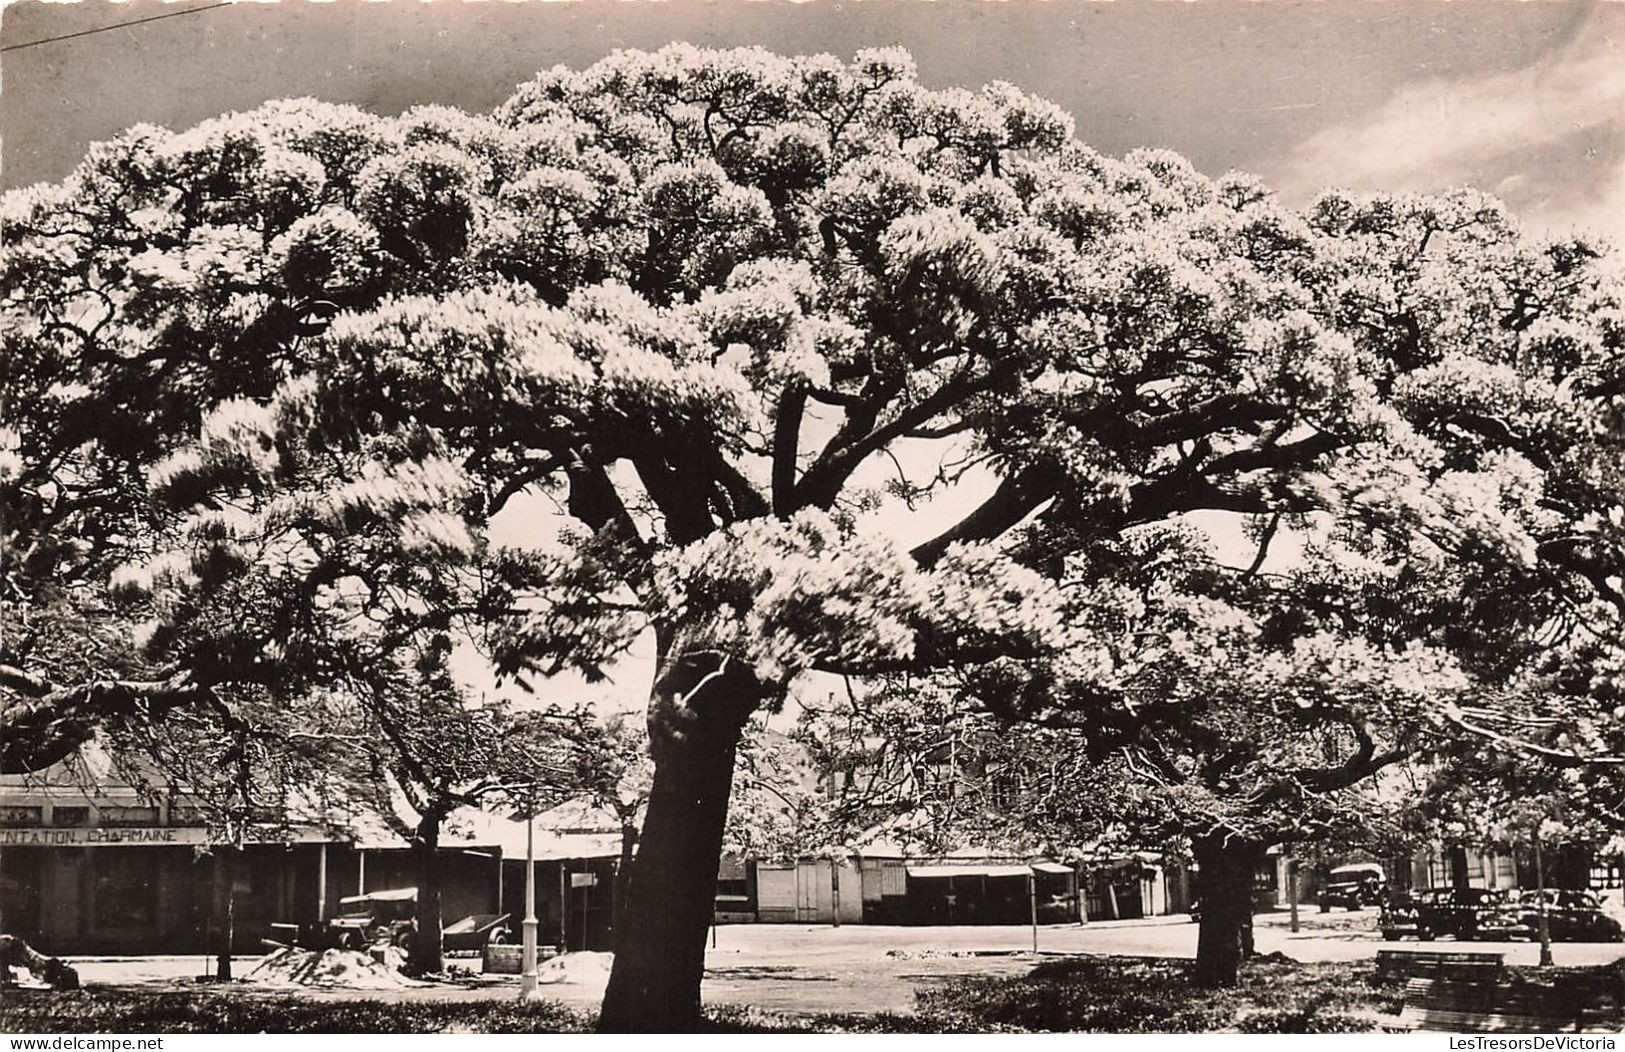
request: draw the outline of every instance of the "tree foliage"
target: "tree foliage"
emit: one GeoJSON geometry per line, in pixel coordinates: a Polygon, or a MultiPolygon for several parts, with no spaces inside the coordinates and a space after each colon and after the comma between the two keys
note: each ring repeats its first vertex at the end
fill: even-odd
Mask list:
{"type": "Polygon", "coordinates": [[[1584,683],[1550,659],[1583,636],[1615,641],[1621,595],[1620,364],[1625,318],[1587,243],[1528,240],[1494,201],[1466,190],[1434,197],[1328,194],[1300,212],[1243,175],[1209,179],[1163,150],[1107,158],[1074,140],[1068,116],[1009,85],[931,91],[901,51],[863,51],[853,61],[673,47],[540,74],[489,116],[424,106],[391,119],[301,99],[171,132],[143,126],[95,149],[63,184],[7,195],[3,236],[5,612],[25,628],[0,643],[11,767],[47,761],[108,716],[157,714],[237,684],[293,697],[329,685],[431,683],[466,644],[511,676],[600,675],[645,631],[655,634],[649,816],[630,888],[640,940],[620,948],[604,1025],[682,1025],[697,1012],[703,885],[713,875],[741,727],[807,671],[923,677],[1008,719],[1078,725],[1090,746],[1165,781],[1223,826],[1299,809],[1376,771],[1417,732],[1499,734],[1504,746],[1566,762],[1579,753],[1483,716],[1488,689],[1585,718],[1618,687],[1617,647],[1601,644],[1584,683]],[[1309,559],[1285,577],[1214,560],[1180,520],[1193,512],[1249,516],[1262,538],[1311,537],[1309,559]],[[879,511],[918,508],[936,536],[907,547],[879,511]],[[505,512],[534,514],[523,546],[495,527],[505,512]],[[63,637],[109,637],[89,664],[63,637]],[[921,450],[943,453],[935,469],[905,473],[921,450]]]}

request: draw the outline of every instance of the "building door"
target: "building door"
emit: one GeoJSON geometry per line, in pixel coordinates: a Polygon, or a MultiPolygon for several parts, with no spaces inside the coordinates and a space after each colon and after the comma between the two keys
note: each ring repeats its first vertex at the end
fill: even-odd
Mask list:
{"type": "Polygon", "coordinates": [[[0,854],[0,930],[36,944],[43,942],[41,896],[43,863],[49,861],[48,849],[27,848],[8,850],[0,854]]]}
{"type": "Polygon", "coordinates": [[[797,867],[797,920],[806,923],[817,923],[820,919],[820,887],[827,884],[827,874],[820,874],[820,866],[817,860],[802,860],[797,867]],[[821,881],[819,876],[825,876],[825,880],[821,881]]]}
{"type": "Polygon", "coordinates": [[[1143,885],[1137,865],[1130,864],[1118,867],[1112,871],[1112,881],[1107,893],[1115,904],[1117,917],[1121,919],[1140,919],[1146,915],[1143,893],[1143,885]]]}
{"type": "Polygon", "coordinates": [[[757,865],[757,915],[759,920],[767,922],[795,922],[799,916],[799,866],[757,865]]]}

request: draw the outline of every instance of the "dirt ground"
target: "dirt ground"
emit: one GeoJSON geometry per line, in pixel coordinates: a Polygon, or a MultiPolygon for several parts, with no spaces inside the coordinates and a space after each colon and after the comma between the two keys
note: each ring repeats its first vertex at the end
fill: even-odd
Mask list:
{"type": "MultiPolygon", "coordinates": [[[[935,927],[744,925],[718,927],[715,947],[708,950],[704,995],[708,1003],[749,1005],[777,1013],[913,1011],[915,989],[967,975],[1002,976],[1023,974],[1045,955],[1080,953],[1188,957],[1195,954],[1196,925],[1182,917],[1039,927],[1036,955],[1030,927],[935,927]]],[[[1311,909],[1301,914],[1301,932],[1291,933],[1286,913],[1262,915],[1257,921],[1256,940],[1260,952],[1280,952],[1302,961],[1348,961],[1373,958],[1379,949],[1417,945],[1384,943],[1376,931],[1376,910],[1319,914],[1311,909]]],[[[201,957],[75,959],[83,980],[93,983],[172,985],[204,972],[206,962],[201,957]]],[[[471,977],[463,983],[396,990],[321,990],[308,993],[315,998],[466,999],[514,997],[518,977],[471,977]]],[[[1625,957],[1625,944],[1557,944],[1553,954],[1562,965],[1592,965],[1625,957]]],[[[543,986],[544,996],[577,1007],[595,1010],[604,991],[601,980],[543,986]]],[[[1472,949],[1505,953],[1508,964],[1536,964],[1539,948],[1530,943],[1474,943],[1472,949]]],[[[255,958],[243,958],[237,974],[246,974],[255,958]]],[[[478,961],[452,962],[477,968],[478,961]]]]}

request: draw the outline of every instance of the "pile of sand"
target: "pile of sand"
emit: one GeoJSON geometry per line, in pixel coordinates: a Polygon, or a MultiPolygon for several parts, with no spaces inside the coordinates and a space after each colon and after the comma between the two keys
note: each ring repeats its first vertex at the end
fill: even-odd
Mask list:
{"type": "Polygon", "coordinates": [[[538,965],[537,980],[539,984],[607,984],[613,961],[613,954],[606,952],[572,952],[551,957],[538,965]]]}
{"type": "Polygon", "coordinates": [[[23,965],[12,965],[11,970],[11,975],[4,985],[20,989],[35,990],[53,990],[52,984],[36,976],[31,969],[23,965]]]}
{"type": "Polygon", "coordinates": [[[401,974],[399,953],[386,954],[383,964],[361,951],[329,949],[319,951],[285,946],[266,955],[244,976],[246,980],[270,985],[301,986],[378,990],[399,989],[424,985],[401,974]]]}

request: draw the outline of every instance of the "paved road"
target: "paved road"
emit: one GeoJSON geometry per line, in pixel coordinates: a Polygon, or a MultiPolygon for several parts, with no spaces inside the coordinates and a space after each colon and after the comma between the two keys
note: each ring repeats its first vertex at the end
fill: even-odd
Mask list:
{"type": "MultiPolygon", "coordinates": [[[[926,927],[757,925],[719,927],[716,946],[708,951],[704,994],[708,1002],[749,1005],[781,1013],[912,1011],[916,989],[965,975],[1006,976],[1024,974],[1040,957],[1073,952],[1176,957],[1194,957],[1197,926],[1180,917],[1038,928],[1038,955],[1032,953],[1032,930],[1026,927],[926,927]]],[[[1416,943],[1383,943],[1375,929],[1375,910],[1352,913],[1304,914],[1302,932],[1290,933],[1284,913],[1260,916],[1255,938],[1260,952],[1280,952],[1303,961],[1343,961],[1373,958],[1379,949],[1414,947],[1416,943]]],[[[174,982],[202,971],[200,957],[79,961],[82,977],[91,982],[174,982]]],[[[515,980],[503,980],[472,987],[427,987],[398,992],[355,991],[325,992],[316,996],[475,999],[513,996],[515,980]]],[[[1625,957],[1625,944],[1558,944],[1553,951],[1558,965],[1598,964],[1625,957]]],[[[548,985],[547,996],[581,1008],[596,1008],[603,992],[601,981],[548,985]]],[[[1537,964],[1538,947],[1529,943],[1474,943],[1472,949],[1505,952],[1508,964],[1537,964]]]]}

